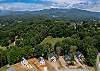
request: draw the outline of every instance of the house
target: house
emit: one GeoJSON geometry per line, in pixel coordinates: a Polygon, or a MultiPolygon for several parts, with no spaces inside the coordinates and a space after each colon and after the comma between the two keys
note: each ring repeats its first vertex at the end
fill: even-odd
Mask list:
{"type": "Polygon", "coordinates": [[[57,55],[53,53],[49,53],[51,54],[48,54],[48,60],[51,62],[56,62],[57,58],[57,55]]]}
{"type": "Polygon", "coordinates": [[[65,55],[64,57],[65,61],[70,61],[71,60],[71,56],[69,55],[65,55]]]}
{"type": "Polygon", "coordinates": [[[74,56],[70,53],[66,54],[64,57],[65,60],[67,64],[68,64],[72,63],[70,62],[74,60],[74,62],[76,62],[75,59],[77,59],[77,61],[78,61],[82,64],[84,64],[85,60],[85,58],[83,54],[80,52],[78,50],[74,56]]]}
{"type": "Polygon", "coordinates": [[[24,58],[22,58],[21,64],[23,65],[27,65],[28,63],[28,61],[24,58]]]}
{"type": "Polygon", "coordinates": [[[78,51],[75,56],[78,60],[80,62],[83,64],[85,62],[85,58],[83,54],[82,53],[78,51]]]}
{"type": "Polygon", "coordinates": [[[43,57],[40,57],[39,60],[40,65],[46,65],[46,63],[43,57]]]}
{"type": "Polygon", "coordinates": [[[23,65],[21,66],[26,66],[28,68],[32,68],[32,67],[25,58],[22,58],[21,64],[23,65]]]}
{"type": "Polygon", "coordinates": [[[72,59],[70,55],[66,55],[65,54],[64,59],[68,65],[72,63],[71,62],[72,59]]]}
{"type": "Polygon", "coordinates": [[[39,63],[40,65],[39,66],[41,71],[48,71],[48,69],[45,61],[43,57],[40,57],[39,59],[39,63]]]}

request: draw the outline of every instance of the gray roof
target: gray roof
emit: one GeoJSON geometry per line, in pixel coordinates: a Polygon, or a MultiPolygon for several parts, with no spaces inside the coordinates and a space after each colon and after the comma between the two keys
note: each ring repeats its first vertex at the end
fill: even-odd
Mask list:
{"type": "Polygon", "coordinates": [[[48,54],[48,57],[52,58],[53,56],[56,57],[57,57],[57,55],[53,53],[49,53],[51,54],[48,54]]]}

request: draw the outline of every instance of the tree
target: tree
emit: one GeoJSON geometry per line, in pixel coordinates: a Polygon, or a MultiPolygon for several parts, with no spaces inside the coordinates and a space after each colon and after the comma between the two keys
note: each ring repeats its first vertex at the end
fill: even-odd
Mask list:
{"type": "Polygon", "coordinates": [[[62,42],[58,42],[56,43],[55,44],[54,49],[55,53],[59,56],[64,54],[64,51],[62,46],[62,42]]]}
{"type": "Polygon", "coordinates": [[[7,64],[8,63],[7,58],[7,50],[4,50],[0,49],[0,67],[1,67],[7,64]]]}
{"type": "Polygon", "coordinates": [[[70,48],[69,53],[70,53],[72,57],[71,56],[72,60],[74,60],[74,57],[77,51],[75,51],[79,48],[76,46],[70,46],[70,48]]]}
{"type": "Polygon", "coordinates": [[[20,48],[16,47],[12,47],[12,49],[9,49],[7,53],[7,59],[9,64],[14,64],[20,61],[23,56],[24,58],[25,52],[25,50],[23,50],[20,48]]]}
{"type": "Polygon", "coordinates": [[[88,49],[87,47],[85,51],[86,51],[86,56],[85,57],[87,61],[87,64],[93,66],[95,65],[96,59],[96,55],[98,51],[95,47],[91,47],[91,45],[88,49]]]}
{"type": "Polygon", "coordinates": [[[3,42],[2,40],[1,46],[3,47],[4,46],[8,46],[9,45],[8,40],[4,40],[3,42]]]}

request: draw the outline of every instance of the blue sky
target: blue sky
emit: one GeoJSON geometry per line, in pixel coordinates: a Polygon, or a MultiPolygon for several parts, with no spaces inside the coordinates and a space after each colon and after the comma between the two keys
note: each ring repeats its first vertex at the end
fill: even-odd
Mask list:
{"type": "Polygon", "coordinates": [[[66,9],[75,8],[87,10],[89,11],[100,12],[100,8],[99,10],[100,6],[100,0],[0,0],[0,10],[19,10],[23,11],[28,10],[33,11],[45,9],[56,8],[65,8],[66,9]]]}
{"type": "MultiPolygon", "coordinates": [[[[12,2],[24,2],[24,3],[41,3],[41,2],[47,2],[47,1],[50,1],[50,0],[0,0],[0,2],[2,2],[2,3],[7,3],[8,2],[8,3],[12,3],[12,2]]],[[[96,2],[100,0],[87,0],[92,2],[96,2]]],[[[51,1],[57,1],[57,0],[51,0],[51,1]]],[[[61,0],[58,0],[58,1],[61,1],[61,0]]],[[[64,0],[62,0],[63,2],[64,0]]],[[[69,0],[69,1],[71,1],[69,0]]],[[[80,1],[82,1],[80,0],[80,1]]],[[[66,0],[65,0],[66,1],[66,0]]],[[[79,1],[79,0],[78,0],[79,1]]]]}
{"type": "Polygon", "coordinates": [[[29,3],[39,3],[46,2],[46,0],[45,1],[41,0],[0,0],[0,3],[12,3],[16,2],[29,3]]]}

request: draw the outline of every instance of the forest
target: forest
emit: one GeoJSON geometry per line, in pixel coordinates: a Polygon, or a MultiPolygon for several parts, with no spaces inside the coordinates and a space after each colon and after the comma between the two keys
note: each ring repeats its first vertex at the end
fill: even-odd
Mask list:
{"type": "Polygon", "coordinates": [[[14,64],[21,61],[22,57],[27,58],[25,59],[29,59],[33,57],[39,58],[37,57],[43,56],[46,60],[48,56],[48,54],[53,53],[57,54],[58,56],[63,55],[65,55],[69,53],[70,51],[74,56],[76,52],[79,51],[85,56],[86,60],[86,64],[90,66],[94,66],[95,65],[97,52],[99,52],[100,50],[100,21],[98,20],[85,21],[77,22],[79,21],[66,20],[54,19],[48,18],[45,16],[39,16],[29,17],[29,18],[18,16],[20,17],[7,16],[9,17],[0,17],[0,67],[4,66],[8,64],[14,64]],[[52,41],[56,42],[55,43],[53,47],[52,45],[53,45],[52,41]],[[72,49],[72,53],[71,51],[72,49]],[[48,40],[45,40],[46,39],[48,40]],[[62,41],[59,41],[60,40],[62,41]]]}

